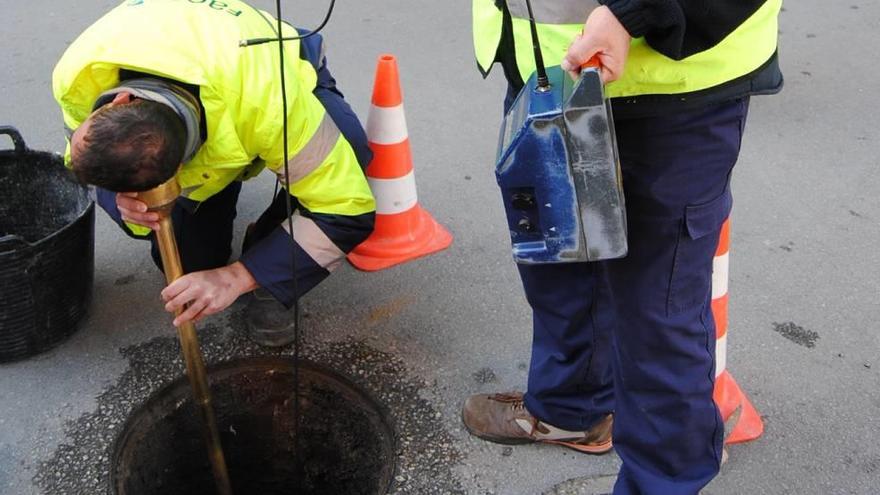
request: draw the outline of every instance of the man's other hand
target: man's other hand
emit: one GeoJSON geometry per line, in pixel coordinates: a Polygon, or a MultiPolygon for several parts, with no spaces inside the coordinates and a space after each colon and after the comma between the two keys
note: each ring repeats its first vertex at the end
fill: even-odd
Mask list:
{"type": "Polygon", "coordinates": [[[116,205],[120,213],[123,220],[127,222],[147,227],[154,231],[159,230],[159,217],[158,213],[147,211],[148,207],[145,203],[137,199],[137,193],[132,192],[130,193],[116,193],[116,205]]]}
{"type": "Polygon", "coordinates": [[[162,299],[166,302],[165,309],[170,312],[184,310],[181,314],[174,319],[173,324],[177,326],[189,321],[195,322],[206,316],[222,311],[234,302],[240,295],[257,288],[257,284],[250,272],[238,261],[229,266],[187,274],[168,285],[161,293],[162,299]]]}
{"type": "Polygon", "coordinates": [[[579,77],[581,67],[594,56],[598,56],[601,66],[601,76],[605,84],[617,80],[622,76],[630,45],[631,37],[628,32],[609,9],[605,6],[600,6],[591,13],[585,23],[583,32],[570,46],[566,55],[561,63],[561,67],[568,72],[575,78],[579,77]]]}

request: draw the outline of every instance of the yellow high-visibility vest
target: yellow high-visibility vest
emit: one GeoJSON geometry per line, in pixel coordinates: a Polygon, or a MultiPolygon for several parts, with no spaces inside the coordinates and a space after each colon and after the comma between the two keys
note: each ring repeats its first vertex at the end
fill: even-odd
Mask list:
{"type": "MultiPolygon", "coordinates": [[[[708,89],[749,74],[760,68],[771,59],[777,48],[777,22],[782,0],[767,0],[762,6],[732,32],[713,47],[680,60],[674,60],[652,49],[643,38],[633,38],[625,69],[620,79],[606,86],[606,95],[611,98],[654,94],[660,95],[681,94],[708,89]]],[[[544,63],[549,66],[558,65],[564,57],[570,44],[581,32],[588,15],[597,4],[594,0],[541,0],[532,2],[544,63]]],[[[495,59],[501,39],[503,19],[502,12],[494,0],[473,0],[473,29],[475,52],[478,64],[486,74],[495,59]]],[[[506,0],[511,16],[517,67],[525,82],[535,70],[535,65],[528,18],[524,0],[506,0]]]]}

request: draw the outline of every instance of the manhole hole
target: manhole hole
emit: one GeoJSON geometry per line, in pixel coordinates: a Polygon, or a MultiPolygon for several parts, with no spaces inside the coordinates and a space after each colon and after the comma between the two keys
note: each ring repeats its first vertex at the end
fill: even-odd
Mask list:
{"type": "MultiPolygon", "coordinates": [[[[396,454],[395,436],[381,405],[356,386],[338,374],[311,363],[302,363],[299,370],[300,390],[300,454],[294,463],[292,410],[293,370],[291,359],[256,358],[228,362],[208,369],[215,411],[235,494],[319,494],[383,494],[388,492],[394,474],[396,454]]],[[[159,391],[129,418],[115,446],[110,475],[111,490],[117,495],[214,495],[214,487],[201,432],[198,412],[193,405],[188,381],[184,376],[159,391]]]]}

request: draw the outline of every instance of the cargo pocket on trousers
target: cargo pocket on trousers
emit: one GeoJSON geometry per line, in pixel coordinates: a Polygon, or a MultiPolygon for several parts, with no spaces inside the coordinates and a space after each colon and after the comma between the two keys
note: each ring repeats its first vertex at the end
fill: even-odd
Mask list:
{"type": "Polygon", "coordinates": [[[722,225],[729,215],[732,204],[731,192],[727,187],[722,195],[707,203],[687,206],[680,230],[674,256],[667,303],[667,315],[671,316],[691,308],[702,306],[707,300],[711,291],[712,264],[722,225]]]}

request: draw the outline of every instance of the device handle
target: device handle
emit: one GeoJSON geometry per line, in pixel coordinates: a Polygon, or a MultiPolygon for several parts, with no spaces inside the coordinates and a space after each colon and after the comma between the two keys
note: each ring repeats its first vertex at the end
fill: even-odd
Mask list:
{"type": "Polygon", "coordinates": [[[601,69],[602,65],[597,53],[595,54],[581,66],[581,71],[588,68],[592,68],[601,69]]]}

